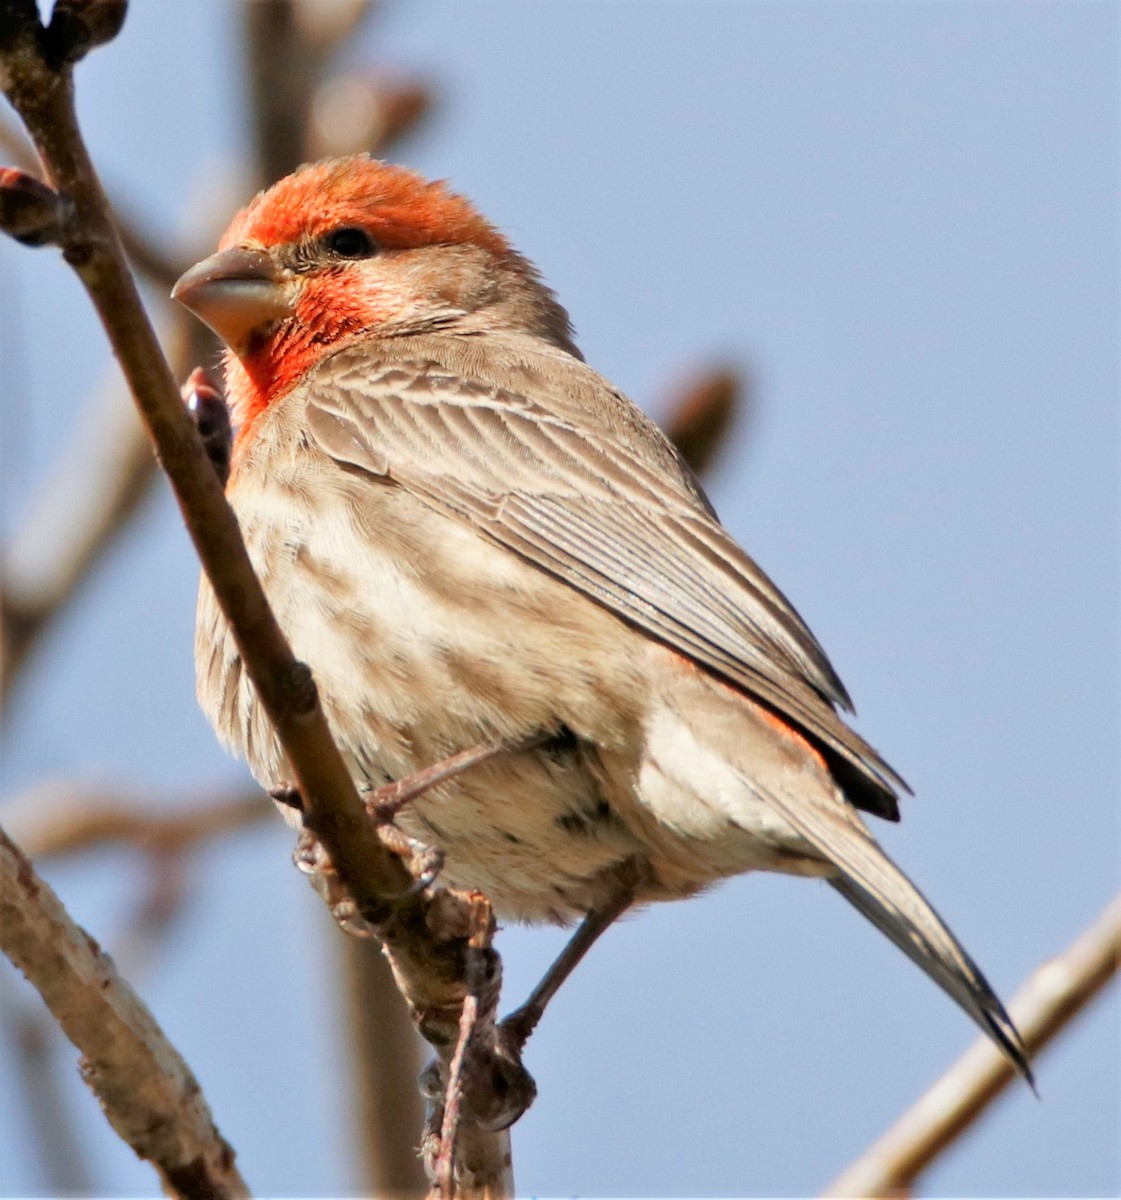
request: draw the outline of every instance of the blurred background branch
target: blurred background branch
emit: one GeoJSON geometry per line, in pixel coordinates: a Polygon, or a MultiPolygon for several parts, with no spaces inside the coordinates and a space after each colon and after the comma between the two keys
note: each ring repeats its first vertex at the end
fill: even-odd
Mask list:
{"type": "MultiPolygon", "coordinates": [[[[156,477],[156,463],[151,446],[119,381],[105,383],[84,406],[69,442],[11,542],[5,547],[0,595],[0,701],[6,701],[31,651],[67,607],[139,510],[156,477]]],[[[196,322],[177,317],[164,341],[175,373],[183,376],[195,362],[214,351],[210,335],[196,322]]],[[[10,710],[6,703],[2,705],[6,717],[10,710]]]]}
{"type": "Polygon", "coordinates": [[[185,854],[210,838],[222,837],[273,816],[271,808],[262,801],[260,790],[252,785],[240,793],[159,801],[139,793],[90,785],[79,781],[46,781],[2,806],[3,820],[30,858],[42,859],[71,855],[108,846],[127,847],[152,855],[185,854]]]}
{"type": "MultiPolygon", "coordinates": [[[[984,1039],[980,1039],[888,1130],[821,1193],[827,1197],[888,1197],[906,1193],[933,1161],[974,1125],[985,1110],[1017,1078],[1009,1065],[984,1039]]],[[[1115,977],[1121,957],[1121,898],[1118,894],[1088,928],[1062,953],[1039,966],[1008,1005],[1033,1060],[1115,977]]]]}
{"type": "Polygon", "coordinates": [[[86,1155],[87,1139],[76,1124],[63,1085],[63,1070],[58,1058],[59,1028],[37,998],[18,996],[8,975],[0,975],[0,1010],[4,1015],[0,1025],[0,1034],[12,1048],[16,1079],[31,1135],[24,1143],[27,1157],[35,1161],[42,1179],[44,1192],[54,1196],[87,1196],[95,1193],[94,1176],[86,1155]]]}

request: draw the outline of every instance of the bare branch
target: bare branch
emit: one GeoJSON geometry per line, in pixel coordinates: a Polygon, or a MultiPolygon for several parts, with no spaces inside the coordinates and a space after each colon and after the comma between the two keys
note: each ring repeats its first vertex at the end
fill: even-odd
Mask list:
{"type": "MultiPolygon", "coordinates": [[[[100,789],[76,783],[58,782],[36,787],[2,807],[3,822],[29,857],[62,857],[110,846],[130,847],[147,857],[149,867],[141,895],[114,944],[114,958],[134,981],[165,943],[166,936],[187,895],[184,856],[204,841],[223,836],[272,815],[272,809],[256,786],[241,793],[185,801],[169,811],[115,789],[100,789]]],[[[48,1188],[53,1194],[89,1194],[92,1189],[70,1113],[53,1068],[55,1042],[47,1010],[32,1011],[15,997],[1,997],[0,1008],[12,1040],[20,1080],[48,1188]]]]}
{"type": "Polygon", "coordinates": [[[258,159],[258,171],[262,182],[271,182],[289,173],[302,161],[312,96],[318,81],[320,58],[302,35],[295,0],[244,0],[243,11],[248,49],[247,59],[251,86],[251,106],[258,159]],[[277,87],[277,79],[285,81],[277,87]]]}
{"type": "Polygon", "coordinates": [[[56,75],[42,59],[31,31],[16,50],[7,55],[5,64],[12,79],[8,97],[24,119],[54,177],[54,186],[74,204],[74,215],[62,250],[88,290],[129,381],[139,408],[176,493],[189,530],[237,638],[249,673],[288,751],[312,822],[328,827],[324,837],[341,872],[373,882],[367,894],[372,908],[391,909],[386,899],[407,889],[409,881],[402,864],[387,853],[374,835],[342,759],[332,742],[307,668],[295,660],[267,604],[239,534],[235,520],[147,320],[108,216],[106,202],[76,125],[69,74],[56,75]],[[340,839],[336,832],[346,824],[356,836],[340,839]]]}
{"type": "Polygon", "coordinates": [[[196,1080],[143,1003],[94,940],[71,919],[56,896],[22,852],[0,829],[0,947],[35,986],[67,1036],[83,1055],[82,1075],[98,1097],[114,1130],[144,1159],[155,1165],[165,1188],[174,1196],[208,1198],[246,1196],[249,1192],[234,1164],[234,1153],[218,1132],[196,1080]]]}
{"type": "Polygon", "coordinates": [[[362,72],[325,78],[331,60],[375,6],[361,0],[310,4],[296,0],[248,0],[243,9],[245,22],[254,127],[262,183],[279,179],[307,159],[365,151],[377,155],[416,126],[432,107],[432,90],[419,82],[378,79],[362,72]],[[285,80],[283,88],[276,85],[277,78],[285,80]]]}
{"type": "MultiPolygon", "coordinates": [[[[893,1126],[827,1187],[823,1197],[884,1197],[908,1188],[939,1154],[960,1137],[1015,1078],[1014,1067],[985,1039],[979,1039],[893,1126]]],[[[1094,923],[1063,952],[1038,968],[1007,1006],[1033,1059],[1116,974],[1121,956],[1121,894],[1112,901],[1094,923]]]]}

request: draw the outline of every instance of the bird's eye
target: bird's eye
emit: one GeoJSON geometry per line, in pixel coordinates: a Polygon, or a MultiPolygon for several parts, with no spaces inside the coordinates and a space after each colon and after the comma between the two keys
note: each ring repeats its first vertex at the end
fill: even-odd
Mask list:
{"type": "Polygon", "coordinates": [[[326,234],[323,239],[323,245],[332,255],[347,259],[362,259],[371,257],[377,253],[378,248],[375,242],[365,230],[359,227],[341,227],[326,234]]]}

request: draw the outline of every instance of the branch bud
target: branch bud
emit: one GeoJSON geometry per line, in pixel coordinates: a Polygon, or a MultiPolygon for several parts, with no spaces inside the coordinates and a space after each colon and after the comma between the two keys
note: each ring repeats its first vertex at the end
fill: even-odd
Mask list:
{"type": "Polygon", "coordinates": [[[32,176],[15,168],[0,168],[0,230],[25,245],[34,247],[50,244],[60,244],[63,238],[70,205],[63,197],[32,176]]]}
{"type": "Polygon", "coordinates": [[[0,52],[9,51],[20,39],[35,35],[40,29],[39,16],[35,0],[0,0],[0,52]]]}
{"type": "Polygon", "coordinates": [[[232,432],[228,409],[221,393],[210,381],[205,371],[200,367],[193,371],[181,389],[181,394],[195,424],[207,454],[221,482],[224,487],[229,477],[232,443],[232,432]]]}
{"type": "Polygon", "coordinates": [[[120,32],[127,12],[127,0],[56,0],[50,22],[45,32],[47,54],[56,66],[76,63],[96,46],[109,42],[120,32]]]}
{"type": "Polygon", "coordinates": [[[735,370],[715,368],[700,374],[685,387],[674,403],[666,425],[666,433],[690,467],[699,473],[709,466],[723,443],[743,392],[743,380],[735,370]]]}
{"type": "Polygon", "coordinates": [[[297,28],[305,42],[321,59],[325,59],[354,38],[363,22],[371,16],[375,7],[373,0],[298,0],[293,9],[297,28]]]}

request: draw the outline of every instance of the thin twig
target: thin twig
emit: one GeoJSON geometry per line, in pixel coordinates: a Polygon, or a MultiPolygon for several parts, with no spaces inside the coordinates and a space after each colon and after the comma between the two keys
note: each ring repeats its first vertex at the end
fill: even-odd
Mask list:
{"type": "Polygon", "coordinates": [[[436,1161],[433,1200],[454,1200],[456,1193],[455,1177],[456,1171],[456,1144],[459,1132],[463,1089],[463,1069],[470,1037],[477,1019],[478,1001],[475,994],[469,992],[464,1001],[461,1013],[459,1037],[449,1068],[440,1138],[440,1151],[436,1161]]]}
{"type": "Polygon", "coordinates": [[[83,1053],[82,1076],[97,1095],[113,1128],[140,1156],[154,1165],[171,1195],[212,1199],[248,1195],[248,1188],[235,1167],[233,1151],[218,1132],[196,1079],[137,995],[90,936],[73,922],[50,887],[38,876],[29,860],[0,828],[0,946],[39,991],[68,1038],[83,1053]]]}
{"type": "MultiPolygon", "coordinates": [[[[941,1152],[960,1137],[1016,1077],[1014,1069],[987,1039],[979,1039],[896,1123],[827,1187],[823,1197],[884,1197],[907,1189],[941,1152]]],[[[1033,1059],[1105,986],[1117,972],[1121,953],[1121,894],[1110,903],[1094,923],[1063,952],[1035,970],[1007,1007],[1020,1032],[1033,1059]]]]}
{"type": "MultiPolygon", "coordinates": [[[[126,252],[137,271],[148,278],[150,282],[169,292],[175,281],[191,263],[178,263],[168,256],[144,230],[135,218],[127,215],[121,202],[112,202],[114,219],[126,252]]],[[[0,151],[13,165],[34,176],[40,172],[40,165],[33,147],[23,135],[0,112],[0,151]]]]}
{"type": "Polygon", "coordinates": [[[508,1122],[496,1130],[495,1117],[501,1113],[501,1104],[488,1112],[477,1109],[480,1098],[489,1101],[496,1088],[479,1080],[478,1072],[492,1070],[490,1058],[477,1054],[476,1039],[487,1039],[493,1029],[501,982],[501,962],[490,946],[495,921],[488,901],[479,892],[470,896],[467,987],[454,1037],[439,1049],[439,1061],[428,1068],[426,1076],[439,1075],[442,1085],[442,1102],[433,1113],[423,1150],[433,1187],[428,1200],[453,1200],[459,1196],[477,1200],[502,1200],[515,1194],[508,1122]]]}

